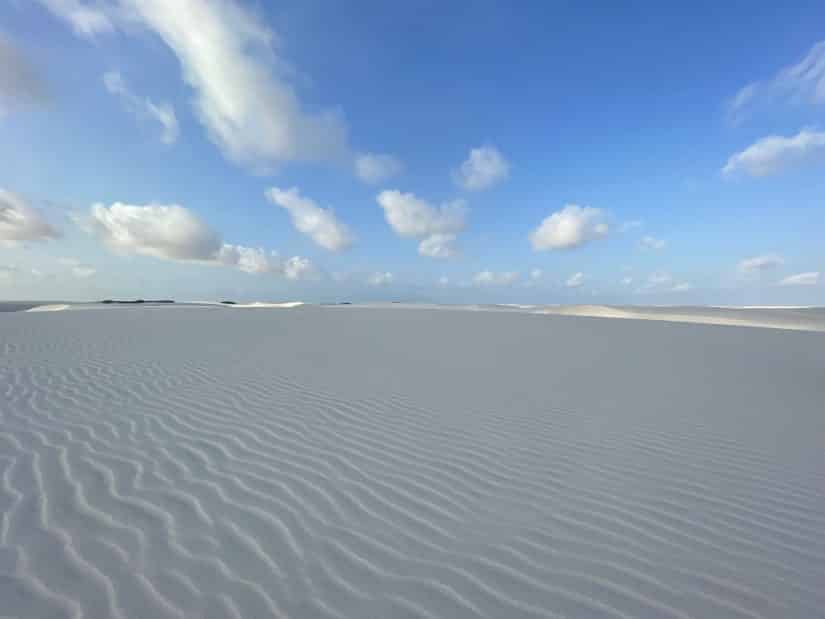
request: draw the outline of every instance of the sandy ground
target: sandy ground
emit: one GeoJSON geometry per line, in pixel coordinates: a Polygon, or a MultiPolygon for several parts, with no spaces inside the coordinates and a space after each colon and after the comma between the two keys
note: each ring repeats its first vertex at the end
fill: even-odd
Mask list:
{"type": "MultiPolygon", "coordinates": [[[[612,320],[530,313],[538,308],[477,311],[343,306],[237,311],[215,306],[164,308],[126,306],[95,311],[19,312],[0,314],[0,617],[182,617],[450,617],[825,617],[825,336],[819,332],[643,320],[612,320]]],[[[770,321],[815,322],[822,313],[775,309],[770,321]]]]}

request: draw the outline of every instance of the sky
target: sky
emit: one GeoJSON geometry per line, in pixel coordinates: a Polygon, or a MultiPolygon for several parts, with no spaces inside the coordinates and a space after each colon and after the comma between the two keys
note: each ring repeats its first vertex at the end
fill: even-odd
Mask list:
{"type": "Polygon", "coordinates": [[[0,299],[85,300],[127,298],[341,301],[403,300],[454,303],[545,303],[825,305],[825,6],[821,2],[763,3],[656,3],[488,2],[362,2],[203,0],[10,0],[0,3],[0,299]]]}

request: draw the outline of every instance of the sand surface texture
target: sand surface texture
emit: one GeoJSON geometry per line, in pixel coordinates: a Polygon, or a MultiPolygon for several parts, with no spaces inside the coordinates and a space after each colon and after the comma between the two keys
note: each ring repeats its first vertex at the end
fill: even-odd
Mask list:
{"type": "Polygon", "coordinates": [[[825,618],[825,333],[493,311],[302,306],[289,309],[230,311],[220,307],[122,308],[93,311],[19,312],[0,314],[0,617],[37,618],[293,617],[298,618],[778,617],[825,618]]]}

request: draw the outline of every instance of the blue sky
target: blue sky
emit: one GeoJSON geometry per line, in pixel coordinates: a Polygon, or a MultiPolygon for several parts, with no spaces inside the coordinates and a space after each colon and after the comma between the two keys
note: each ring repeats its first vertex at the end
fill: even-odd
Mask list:
{"type": "Polygon", "coordinates": [[[332,300],[402,299],[453,302],[590,303],[825,304],[825,23],[822,3],[793,3],[781,11],[767,3],[697,3],[675,9],[656,3],[521,3],[365,2],[243,2],[239,0],[41,0],[3,3],[0,14],[0,298],[87,299],[112,296],[332,300]]]}

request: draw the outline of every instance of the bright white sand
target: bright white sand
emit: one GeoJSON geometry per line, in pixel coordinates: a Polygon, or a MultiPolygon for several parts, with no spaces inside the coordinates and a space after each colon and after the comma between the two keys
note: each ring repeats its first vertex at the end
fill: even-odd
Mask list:
{"type": "Polygon", "coordinates": [[[572,305],[568,306],[545,306],[535,310],[535,313],[574,316],[644,320],[754,327],[810,331],[825,331],[825,320],[821,311],[812,316],[810,311],[818,308],[790,307],[743,307],[739,308],[661,307],[627,307],[588,305],[572,305]]]}
{"type": "Polygon", "coordinates": [[[38,305],[22,311],[33,312],[50,312],[68,310],[71,306],[68,304],[54,304],[50,305],[38,305]]]}
{"type": "Polygon", "coordinates": [[[289,311],[231,312],[212,306],[166,308],[127,306],[88,311],[0,313],[0,615],[21,618],[370,617],[737,617],[825,618],[825,416],[823,412],[825,337],[822,333],[532,314],[523,310],[483,311],[305,306],[289,311]]]}

